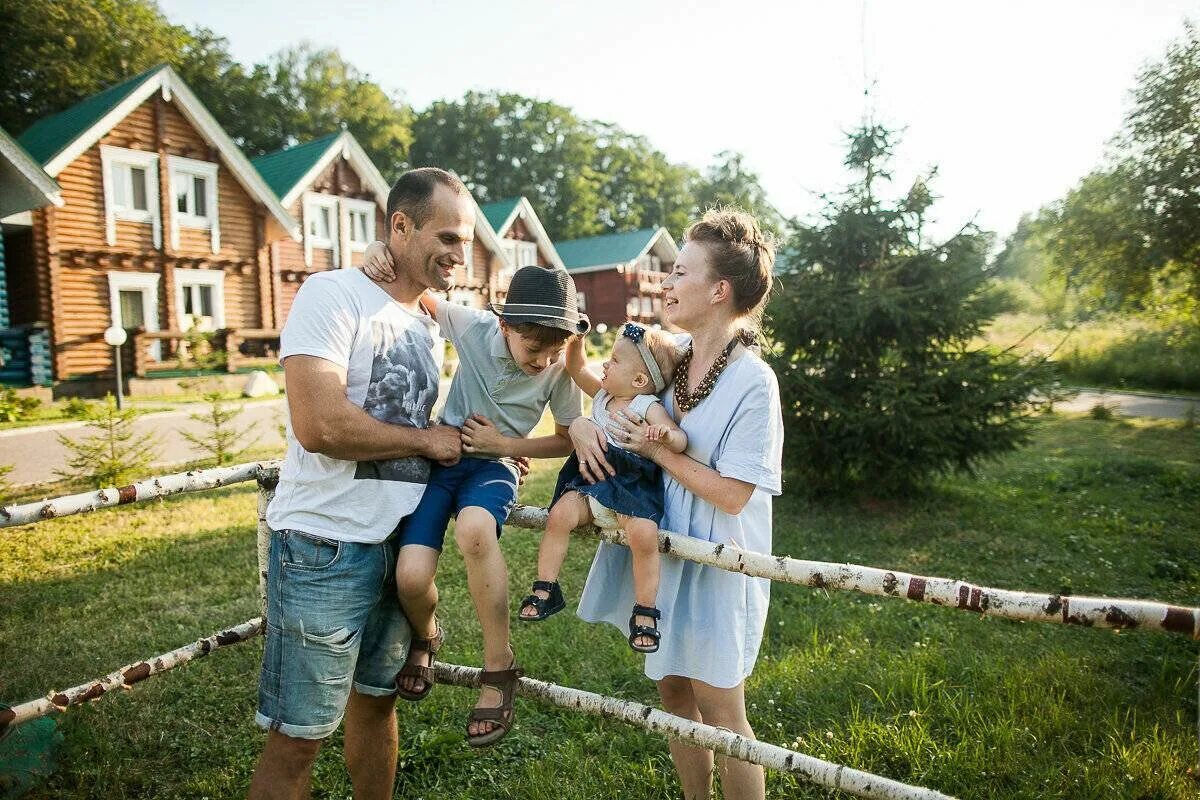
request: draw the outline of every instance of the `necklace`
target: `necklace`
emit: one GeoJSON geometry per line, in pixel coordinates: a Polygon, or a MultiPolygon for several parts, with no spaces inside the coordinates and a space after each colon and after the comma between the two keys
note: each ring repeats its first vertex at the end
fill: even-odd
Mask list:
{"type": "Polygon", "coordinates": [[[740,330],[726,346],[703,377],[694,391],[689,392],[687,388],[689,367],[693,356],[693,348],[690,344],[677,367],[674,388],[675,400],[680,410],[686,413],[695,407],[710,394],[717,380],[727,365],[729,356],[737,344],[741,343],[749,347],[753,341],[753,334],[745,330],[740,330]]]}

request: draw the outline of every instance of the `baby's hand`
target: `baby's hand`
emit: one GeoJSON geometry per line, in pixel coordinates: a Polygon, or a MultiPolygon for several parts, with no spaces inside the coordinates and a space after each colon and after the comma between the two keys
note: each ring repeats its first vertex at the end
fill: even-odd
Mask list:
{"type": "Polygon", "coordinates": [[[368,246],[364,254],[364,261],[362,268],[365,274],[374,281],[389,283],[395,280],[396,276],[394,265],[391,255],[384,243],[379,241],[373,241],[368,246]]]}
{"type": "Polygon", "coordinates": [[[646,427],[645,432],[645,440],[657,442],[665,440],[669,435],[669,429],[667,425],[657,424],[659,425],[651,424],[646,427]]]}

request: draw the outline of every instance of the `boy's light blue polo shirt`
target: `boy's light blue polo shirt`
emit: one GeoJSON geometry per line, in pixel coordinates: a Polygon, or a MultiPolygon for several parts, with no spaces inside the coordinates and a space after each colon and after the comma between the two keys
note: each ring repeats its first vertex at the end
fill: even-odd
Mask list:
{"type": "Polygon", "coordinates": [[[522,372],[509,351],[497,316],[490,311],[469,308],[442,300],[438,303],[437,318],[443,336],[451,341],[459,355],[459,363],[442,414],[442,420],[446,425],[460,426],[473,414],[480,414],[491,420],[505,436],[525,438],[537,425],[548,405],[557,424],[568,425],[581,414],[581,392],[571,379],[561,359],[533,377],[522,372]]]}

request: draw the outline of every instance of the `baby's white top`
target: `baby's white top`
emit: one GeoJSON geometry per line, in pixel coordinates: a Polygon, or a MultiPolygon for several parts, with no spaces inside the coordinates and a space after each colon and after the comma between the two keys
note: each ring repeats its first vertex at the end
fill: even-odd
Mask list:
{"type": "MultiPolygon", "coordinates": [[[[608,427],[611,417],[607,409],[608,403],[612,396],[605,389],[599,389],[593,399],[591,418],[605,433],[606,438],[609,444],[625,449],[623,444],[614,439],[608,427]]],[[[637,395],[632,399],[627,407],[630,413],[645,417],[648,409],[653,403],[661,402],[660,398],[654,395],[637,395]]]]}

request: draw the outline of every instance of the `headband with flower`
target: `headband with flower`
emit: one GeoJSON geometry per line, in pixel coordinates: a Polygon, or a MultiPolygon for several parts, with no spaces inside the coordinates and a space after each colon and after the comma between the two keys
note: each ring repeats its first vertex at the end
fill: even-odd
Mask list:
{"type": "Polygon", "coordinates": [[[643,340],[646,333],[646,327],[634,323],[626,323],[622,330],[622,336],[629,339],[637,346],[654,386],[654,394],[662,393],[666,386],[666,382],[648,346],[643,340]]]}

